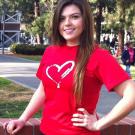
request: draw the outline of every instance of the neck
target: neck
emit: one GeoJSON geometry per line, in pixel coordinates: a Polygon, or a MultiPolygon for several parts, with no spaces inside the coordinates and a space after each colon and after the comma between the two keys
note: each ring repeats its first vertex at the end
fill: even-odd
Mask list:
{"type": "Polygon", "coordinates": [[[76,46],[80,45],[79,41],[78,43],[69,42],[68,41],[67,46],[76,46]]]}

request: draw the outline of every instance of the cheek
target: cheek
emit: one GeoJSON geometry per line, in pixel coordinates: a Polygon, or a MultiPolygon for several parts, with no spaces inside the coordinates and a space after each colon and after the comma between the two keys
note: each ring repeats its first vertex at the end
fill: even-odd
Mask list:
{"type": "Polygon", "coordinates": [[[59,29],[58,29],[60,34],[62,34],[62,24],[59,24],[59,29]]]}
{"type": "Polygon", "coordinates": [[[83,22],[81,20],[80,23],[78,25],[80,32],[83,32],[84,28],[83,22]]]}

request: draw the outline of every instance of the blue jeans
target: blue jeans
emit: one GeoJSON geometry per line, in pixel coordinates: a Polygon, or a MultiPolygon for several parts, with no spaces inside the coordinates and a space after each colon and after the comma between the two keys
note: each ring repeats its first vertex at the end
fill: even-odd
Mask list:
{"type": "Polygon", "coordinates": [[[125,69],[129,76],[131,76],[130,67],[130,65],[126,65],[126,69],[125,69]]]}

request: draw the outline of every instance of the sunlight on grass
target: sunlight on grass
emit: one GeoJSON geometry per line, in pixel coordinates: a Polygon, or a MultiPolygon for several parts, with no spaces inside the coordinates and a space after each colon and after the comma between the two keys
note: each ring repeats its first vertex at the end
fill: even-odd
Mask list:
{"type": "Polygon", "coordinates": [[[135,80],[135,66],[131,66],[131,75],[134,80],[135,80]]]}
{"type": "Polygon", "coordinates": [[[4,86],[8,86],[11,82],[11,81],[5,79],[0,77],[0,88],[4,86]]]}
{"type": "MultiPolygon", "coordinates": [[[[134,81],[135,79],[135,66],[131,66],[130,71],[131,69],[131,76],[134,81]]],[[[125,70],[125,66],[123,65],[121,65],[124,70],[125,70]]]]}
{"type": "Polygon", "coordinates": [[[41,60],[42,56],[40,55],[27,55],[17,54],[13,54],[14,56],[26,59],[35,61],[39,62],[41,60]]]}
{"type": "MultiPolygon", "coordinates": [[[[25,88],[6,79],[2,78],[0,78],[0,117],[3,118],[14,118],[19,117],[26,107],[29,101],[34,93],[35,92],[27,88],[25,88]]],[[[33,117],[39,117],[37,118],[41,117],[41,111],[40,111],[33,117]]]]}

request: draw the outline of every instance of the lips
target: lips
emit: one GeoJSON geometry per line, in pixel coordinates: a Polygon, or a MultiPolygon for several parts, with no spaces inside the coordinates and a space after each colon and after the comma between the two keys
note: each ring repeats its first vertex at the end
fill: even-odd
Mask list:
{"type": "Polygon", "coordinates": [[[70,34],[74,32],[75,29],[66,29],[64,31],[66,34],[70,34]]]}

